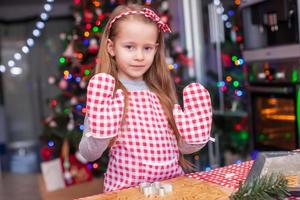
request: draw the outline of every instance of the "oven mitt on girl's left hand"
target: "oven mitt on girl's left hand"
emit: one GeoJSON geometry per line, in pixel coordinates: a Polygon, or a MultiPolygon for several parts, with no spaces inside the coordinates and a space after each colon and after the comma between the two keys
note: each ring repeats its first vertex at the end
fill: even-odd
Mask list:
{"type": "Polygon", "coordinates": [[[210,134],[212,122],[212,113],[211,102],[209,93],[201,84],[197,83],[193,83],[185,87],[183,91],[184,109],[183,112],[179,104],[174,105],[173,113],[176,124],[180,134],[182,138],[186,143],[191,144],[203,144],[207,143],[210,139],[210,134]]]}
{"type": "Polygon", "coordinates": [[[113,137],[117,135],[121,124],[123,114],[124,106],[124,96],[122,90],[118,89],[113,97],[115,86],[115,79],[111,75],[103,73],[99,73],[94,75],[89,82],[87,89],[87,113],[90,127],[91,131],[91,136],[97,138],[108,138],[113,137]]]}

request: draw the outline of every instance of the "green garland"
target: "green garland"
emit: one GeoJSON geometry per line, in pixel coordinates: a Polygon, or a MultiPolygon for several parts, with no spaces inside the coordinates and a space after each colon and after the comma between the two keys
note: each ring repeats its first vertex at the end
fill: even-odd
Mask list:
{"type": "Polygon", "coordinates": [[[269,175],[265,175],[261,177],[257,177],[250,182],[242,184],[239,189],[239,190],[234,193],[230,196],[230,200],[259,200],[263,199],[265,200],[280,199],[284,199],[285,197],[290,195],[288,191],[287,190],[287,181],[284,177],[284,176],[280,174],[277,175],[273,173],[269,175]]]}

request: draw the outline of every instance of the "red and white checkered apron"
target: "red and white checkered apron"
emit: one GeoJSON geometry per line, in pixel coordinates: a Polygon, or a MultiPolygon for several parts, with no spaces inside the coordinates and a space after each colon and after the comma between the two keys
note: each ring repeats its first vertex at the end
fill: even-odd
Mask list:
{"type": "Polygon", "coordinates": [[[121,129],[113,146],[110,151],[110,159],[107,171],[105,175],[104,184],[104,192],[112,191],[137,185],[142,182],[152,182],[175,177],[183,174],[183,169],[178,165],[179,152],[175,136],[169,126],[166,117],[160,104],[157,96],[153,93],[149,91],[133,91],[129,93],[129,100],[128,111],[126,117],[126,122],[121,129]]]}
{"type": "MultiPolygon", "coordinates": [[[[179,153],[176,138],[172,130],[169,126],[168,122],[158,98],[155,93],[147,90],[129,92],[129,103],[127,113],[125,117],[126,121],[124,125],[120,128],[124,107],[124,96],[120,89],[113,98],[113,93],[115,86],[115,81],[113,77],[107,74],[99,73],[90,80],[87,91],[87,112],[92,136],[96,138],[109,138],[117,136],[116,140],[110,151],[110,159],[104,182],[104,192],[112,191],[137,185],[142,182],[152,182],[175,177],[183,174],[183,169],[178,165],[179,153]]],[[[209,139],[212,120],[211,103],[208,91],[200,83],[194,83],[187,86],[183,91],[184,101],[184,112],[178,104],[174,106],[173,114],[178,129],[184,141],[189,144],[205,144],[209,139]]]]}

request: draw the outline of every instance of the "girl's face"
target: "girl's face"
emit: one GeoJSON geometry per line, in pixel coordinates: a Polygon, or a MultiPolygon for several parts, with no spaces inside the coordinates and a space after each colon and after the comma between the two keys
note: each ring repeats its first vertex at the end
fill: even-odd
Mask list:
{"type": "Polygon", "coordinates": [[[121,78],[129,80],[143,80],[143,76],[152,65],[157,48],[158,44],[157,43],[158,32],[156,24],[147,24],[141,21],[132,19],[119,22],[118,27],[117,34],[114,41],[108,40],[108,50],[109,54],[115,58],[118,70],[118,78],[121,78]]]}

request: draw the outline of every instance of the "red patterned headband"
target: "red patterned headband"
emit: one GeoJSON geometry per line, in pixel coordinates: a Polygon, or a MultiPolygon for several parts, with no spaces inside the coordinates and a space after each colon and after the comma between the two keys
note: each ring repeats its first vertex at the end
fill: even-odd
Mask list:
{"type": "Polygon", "coordinates": [[[120,17],[126,16],[132,14],[141,14],[148,18],[157,23],[158,27],[164,32],[171,32],[171,31],[168,25],[164,23],[156,13],[150,9],[146,8],[145,8],[141,11],[128,11],[120,14],[114,18],[112,20],[109,25],[108,29],[110,29],[112,25],[116,20],[122,18],[120,17]]]}

